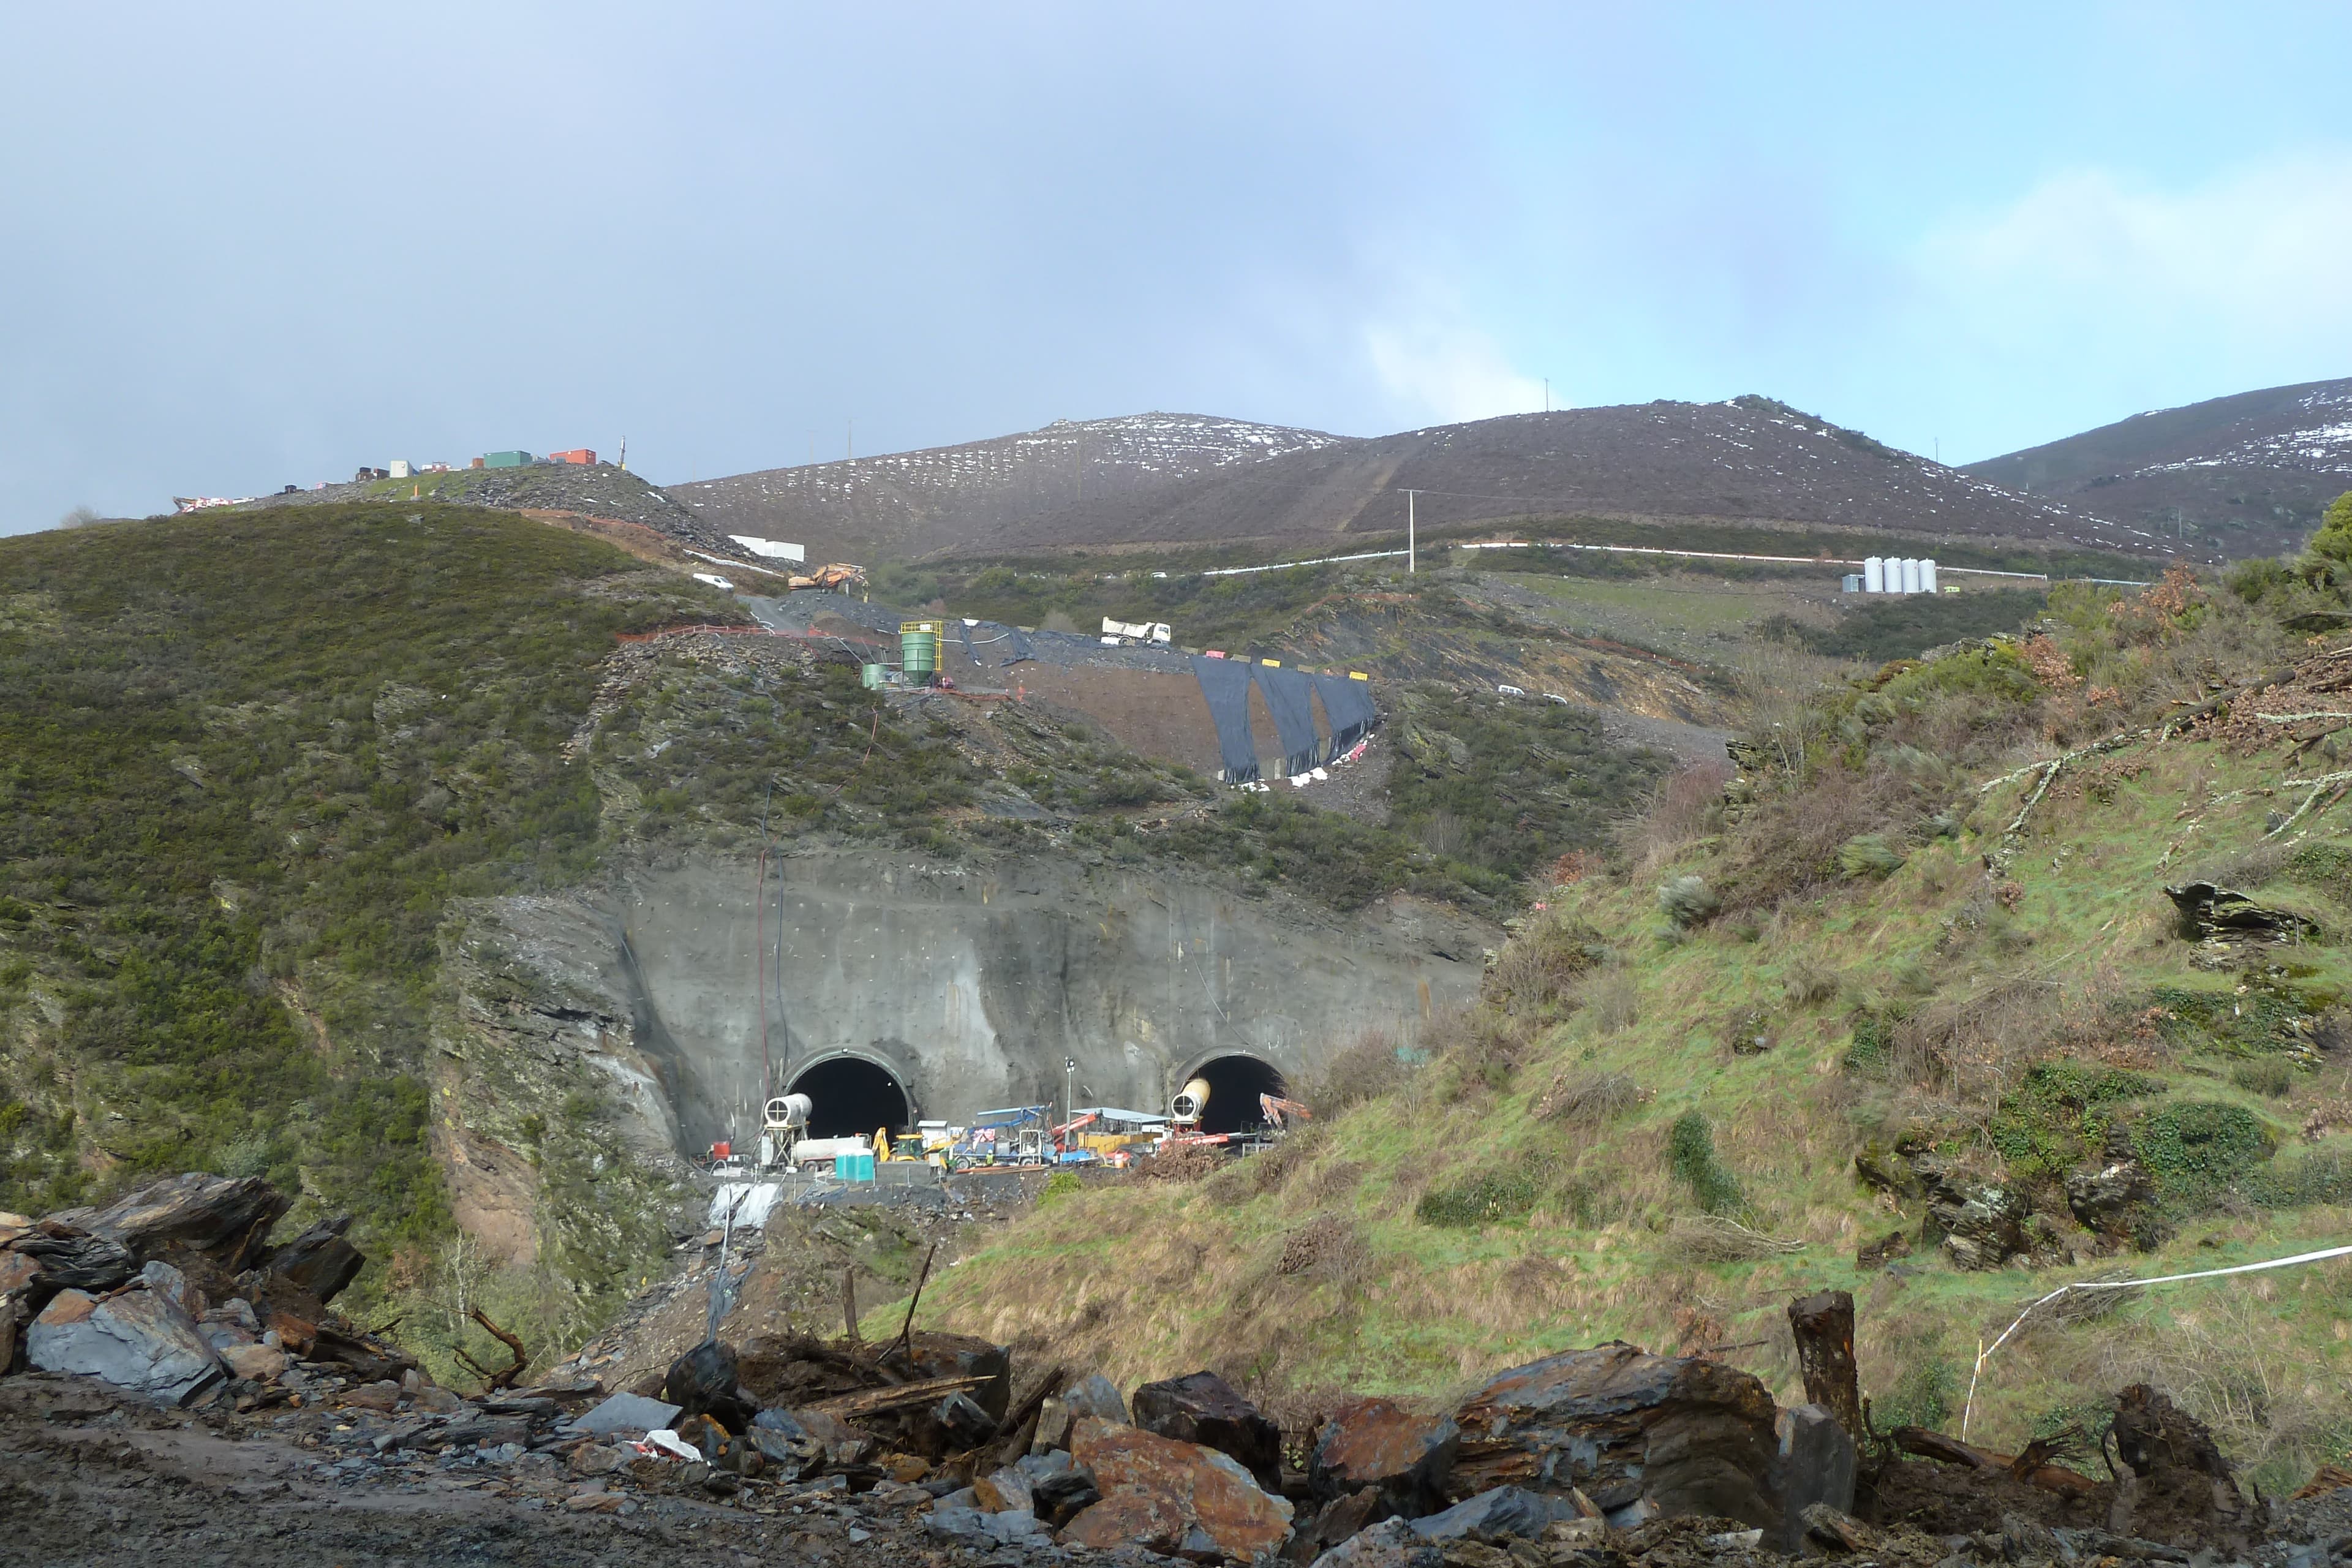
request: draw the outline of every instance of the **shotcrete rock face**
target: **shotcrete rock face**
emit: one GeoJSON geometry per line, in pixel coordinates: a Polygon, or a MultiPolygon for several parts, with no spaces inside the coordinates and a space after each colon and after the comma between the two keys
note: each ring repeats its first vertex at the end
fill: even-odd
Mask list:
{"type": "Polygon", "coordinates": [[[1491,932],[1449,909],[1400,898],[1346,917],[1283,897],[1245,898],[1222,887],[1041,856],[985,868],[825,850],[772,864],[761,909],[750,866],[691,860],[640,873],[618,892],[615,979],[628,990],[635,1047],[655,1068],[685,1151],[725,1136],[755,1137],[765,1096],[793,1086],[813,1096],[817,1133],[870,1131],[916,1114],[961,1121],[984,1108],[1062,1102],[1071,1058],[1076,1102],[1160,1110],[1190,1072],[1211,1074],[1216,1125],[1255,1125],[1258,1097],[1306,1074],[1326,1050],[1374,1025],[1412,1035],[1430,1013],[1474,994],[1491,932]]]}

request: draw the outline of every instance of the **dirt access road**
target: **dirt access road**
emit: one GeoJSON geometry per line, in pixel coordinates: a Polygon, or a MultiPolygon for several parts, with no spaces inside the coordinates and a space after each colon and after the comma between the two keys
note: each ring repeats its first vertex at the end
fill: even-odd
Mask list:
{"type": "Polygon", "coordinates": [[[931,1542],[913,1520],[887,1521],[777,1506],[772,1512],[680,1498],[647,1498],[632,1515],[576,1514],[542,1497],[491,1495],[480,1475],[344,1479],[328,1463],[335,1450],[306,1447],[299,1423],[275,1431],[267,1417],[155,1409],[87,1380],[33,1373],[0,1380],[0,1563],[136,1568],[417,1568],[443,1564],[511,1564],[525,1568],[597,1564],[694,1563],[698,1568],[860,1562],[877,1546],[890,1562],[939,1568],[977,1559],[976,1552],[931,1542]]]}

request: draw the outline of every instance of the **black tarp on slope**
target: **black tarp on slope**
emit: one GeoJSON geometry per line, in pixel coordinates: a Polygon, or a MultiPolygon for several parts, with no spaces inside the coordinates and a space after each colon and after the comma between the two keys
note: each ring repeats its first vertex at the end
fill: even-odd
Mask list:
{"type": "Polygon", "coordinates": [[[1285,773],[1293,775],[1304,773],[1319,763],[1318,744],[1313,714],[1313,689],[1305,671],[1261,664],[1253,667],[1253,672],[1264,694],[1285,753],[1285,773]]]}
{"type": "Polygon", "coordinates": [[[1331,737],[1328,755],[1335,759],[1347,752],[1370,731],[1377,715],[1367,681],[1353,680],[1346,676],[1312,675],[1313,686],[1321,698],[1331,737]]]}
{"type": "Polygon", "coordinates": [[[1248,701],[1251,684],[1250,667],[1238,662],[1192,655],[1191,662],[1217,732],[1224,777],[1227,783],[1254,783],[1260,775],[1251,732],[1248,701]]]}

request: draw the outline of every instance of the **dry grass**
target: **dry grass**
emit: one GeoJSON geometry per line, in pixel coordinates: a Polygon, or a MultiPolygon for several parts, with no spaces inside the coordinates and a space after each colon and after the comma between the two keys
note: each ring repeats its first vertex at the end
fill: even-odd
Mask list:
{"type": "Polygon", "coordinates": [[[1640,994],[1638,985],[1632,975],[1621,973],[1612,974],[1591,986],[1589,994],[1595,1023],[1602,1036],[1612,1035],[1633,1026],[1640,1019],[1640,994]]]}
{"type": "Polygon", "coordinates": [[[1674,861],[1685,847],[1720,828],[1723,794],[1734,774],[1728,763],[1701,763],[1674,773],[1662,784],[1641,813],[1625,818],[1613,835],[1634,879],[1646,879],[1674,861]]]}
{"type": "Polygon", "coordinates": [[[1390,1093],[1402,1085],[1410,1071],[1400,1055],[1400,1040],[1394,1032],[1382,1026],[1366,1029],[1333,1050],[1300,1086],[1300,1098],[1326,1122],[1355,1106],[1390,1093]]]}
{"type": "Polygon", "coordinates": [[[1756,1230],[1734,1219],[1720,1215],[1688,1215],[1676,1217],[1668,1228],[1669,1248],[1683,1259],[1695,1263],[1718,1263],[1752,1260],[1800,1252],[1809,1245],[1803,1240],[1776,1237],[1756,1230]]]}
{"type": "Polygon", "coordinates": [[[1595,1124],[1633,1108],[1644,1098],[1633,1079],[1622,1073],[1585,1072],[1556,1076],[1551,1085],[1537,1101],[1533,1111],[1538,1120],[1564,1121],[1572,1124],[1595,1124]]]}

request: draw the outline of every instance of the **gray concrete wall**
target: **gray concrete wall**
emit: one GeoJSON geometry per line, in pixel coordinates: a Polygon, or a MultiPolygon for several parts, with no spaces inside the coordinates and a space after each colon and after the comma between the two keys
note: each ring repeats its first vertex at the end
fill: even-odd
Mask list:
{"type": "Polygon", "coordinates": [[[755,903],[751,863],[701,858],[628,875],[609,910],[619,942],[614,979],[630,993],[638,1049],[662,1065],[682,1148],[755,1129],[763,1075],[756,954],[764,945],[770,971],[767,1053],[779,1083],[822,1057],[848,1052],[885,1065],[910,1092],[919,1115],[961,1120],[986,1107],[1060,1100],[1066,1058],[1076,1057],[1077,1100],[1157,1110],[1200,1061],[1232,1051],[1259,1057],[1290,1078],[1311,1072],[1325,1052],[1373,1024],[1401,1028],[1409,1039],[1432,1012],[1473,995],[1494,932],[1448,909],[1402,897],[1346,918],[1286,898],[1249,899],[1192,881],[1040,857],[993,868],[969,868],[893,852],[823,851],[771,862],[764,901],[755,903]]]}

